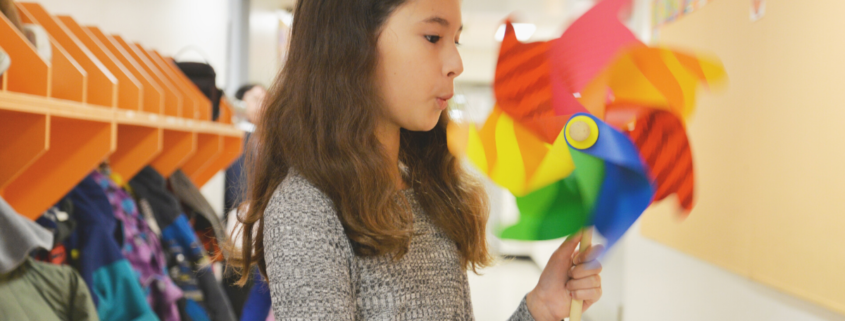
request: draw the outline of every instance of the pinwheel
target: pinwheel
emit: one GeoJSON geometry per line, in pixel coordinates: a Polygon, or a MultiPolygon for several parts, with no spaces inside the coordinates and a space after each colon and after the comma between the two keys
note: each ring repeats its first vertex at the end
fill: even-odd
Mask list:
{"type": "MultiPolygon", "coordinates": [[[[516,196],[520,217],[518,223],[499,230],[502,238],[524,240],[543,240],[560,238],[592,225],[606,240],[609,249],[651,204],[675,193],[686,214],[693,208],[694,180],[691,152],[684,124],[693,112],[698,86],[719,84],[727,77],[718,59],[683,53],[670,49],[649,47],[640,42],[617,18],[621,10],[630,4],[630,0],[603,0],[571,25],[560,38],[547,42],[519,43],[509,21],[501,46],[494,85],[497,104],[483,126],[451,124],[448,130],[448,141],[451,152],[466,156],[481,172],[516,196]]],[[[580,306],[573,304],[573,320],[580,320],[580,306]]],[[[583,235],[582,244],[591,244],[591,235],[588,228],[583,235]]]]}

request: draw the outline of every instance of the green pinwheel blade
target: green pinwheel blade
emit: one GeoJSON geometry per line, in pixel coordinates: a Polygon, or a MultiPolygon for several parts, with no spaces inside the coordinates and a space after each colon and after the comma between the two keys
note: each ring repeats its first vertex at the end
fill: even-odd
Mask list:
{"type": "Polygon", "coordinates": [[[515,224],[506,228],[499,233],[500,237],[505,239],[526,240],[538,240],[538,229],[542,223],[545,217],[554,203],[558,193],[559,183],[556,182],[522,197],[517,197],[517,204],[520,213],[519,217],[519,221],[515,224]]]}
{"type": "Polygon", "coordinates": [[[571,148],[571,153],[575,167],[573,174],[564,179],[522,197],[517,197],[517,203],[520,213],[519,221],[515,224],[502,229],[499,235],[503,239],[526,240],[547,240],[560,238],[575,233],[584,227],[590,220],[590,214],[598,196],[604,177],[605,166],[603,160],[571,148]]]}
{"type": "Polygon", "coordinates": [[[580,230],[586,223],[588,214],[583,203],[582,197],[577,184],[577,177],[571,175],[555,184],[559,185],[557,195],[547,211],[537,230],[537,240],[544,240],[555,239],[570,235],[580,230]]]}
{"type": "Polygon", "coordinates": [[[580,191],[583,202],[587,211],[591,212],[598,197],[599,192],[604,179],[604,175],[605,169],[604,160],[595,157],[581,152],[573,148],[569,148],[575,165],[575,170],[573,174],[577,179],[578,187],[580,191]]]}

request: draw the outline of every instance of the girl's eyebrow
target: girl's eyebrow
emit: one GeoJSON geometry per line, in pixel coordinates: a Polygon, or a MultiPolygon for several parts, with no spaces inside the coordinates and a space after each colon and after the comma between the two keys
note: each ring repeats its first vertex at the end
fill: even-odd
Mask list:
{"type": "MultiPolygon", "coordinates": [[[[451,25],[449,21],[446,19],[439,16],[433,16],[421,22],[426,23],[435,23],[447,28],[451,25]]],[[[459,29],[460,32],[463,28],[463,24],[459,29]]]]}

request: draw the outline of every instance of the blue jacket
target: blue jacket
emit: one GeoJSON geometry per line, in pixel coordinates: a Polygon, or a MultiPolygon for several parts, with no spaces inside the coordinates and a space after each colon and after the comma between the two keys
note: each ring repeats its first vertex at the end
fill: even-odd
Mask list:
{"type": "Polygon", "coordinates": [[[133,320],[137,321],[158,320],[156,315],[148,304],[137,277],[130,264],[121,253],[118,239],[122,240],[122,230],[113,214],[111,205],[105,193],[98,183],[89,175],[66,196],[74,205],[73,217],[78,224],[76,230],[65,243],[66,248],[70,253],[69,263],[75,266],[88,286],[95,302],[100,319],[104,321],[133,320]]]}

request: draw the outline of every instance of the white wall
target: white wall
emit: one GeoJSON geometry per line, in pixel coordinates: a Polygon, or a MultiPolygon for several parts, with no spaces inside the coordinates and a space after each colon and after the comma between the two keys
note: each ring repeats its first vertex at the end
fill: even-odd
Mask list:
{"type": "Polygon", "coordinates": [[[274,79],[279,70],[278,56],[278,43],[280,20],[279,16],[275,9],[257,7],[254,5],[250,13],[249,34],[249,82],[256,83],[269,87],[274,79]]]}
{"type": "MultiPolygon", "coordinates": [[[[108,34],[117,33],[130,42],[138,42],[148,48],[155,49],[167,56],[175,55],[184,48],[191,46],[196,47],[215,69],[219,86],[225,86],[227,63],[228,26],[229,22],[228,9],[229,2],[224,0],[50,0],[32,1],[39,3],[50,13],[56,15],[69,15],[82,25],[95,25],[108,34]]],[[[179,60],[198,60],[202,59],[198,54],[186,52],[179,60]]]]}
{"type": "Polygon", "coordinates": [[[280,64],[278,60],[279,50],[278,46],[279,42],[281,18],[280,12],[291,9],[293,5],[292,0],[252,0],[250,6],[249,39],[249,82],[260,84],[269,87],[279,72],[280,64]]]}

